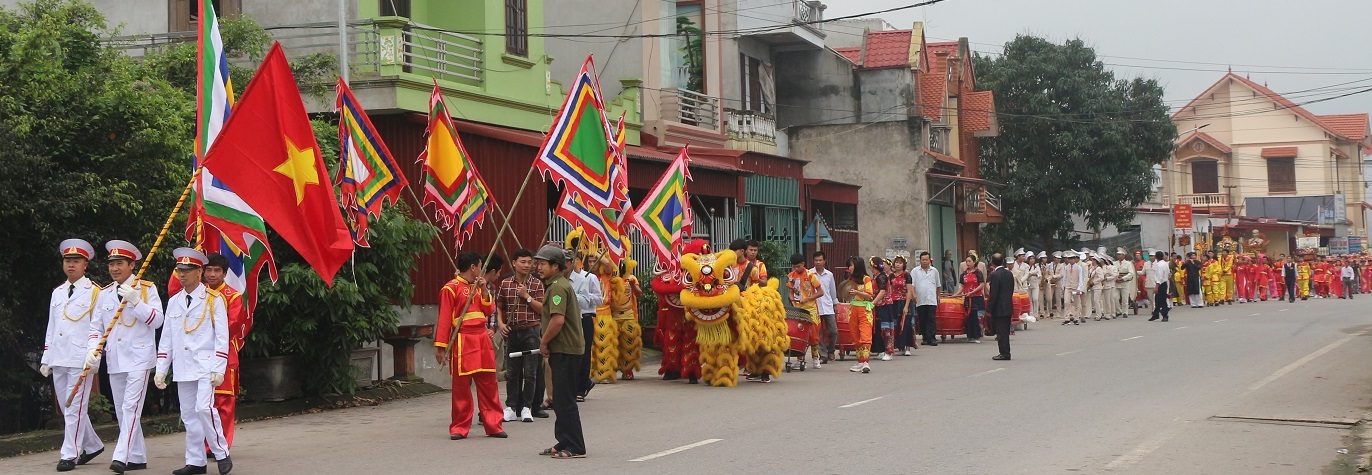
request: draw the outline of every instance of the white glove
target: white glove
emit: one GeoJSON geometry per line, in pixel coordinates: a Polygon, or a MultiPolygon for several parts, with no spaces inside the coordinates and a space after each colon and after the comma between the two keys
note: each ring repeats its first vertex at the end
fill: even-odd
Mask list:
{"type": "Polygon", "coordinates": [[[99,366],[100,360],[100,351],[93,349],[88,353],[85,363],[88,368],[95,368],[99,366]]]}
{"type": "Polygon", "coordinates": [[[136,291],[133,287],[127,284],[121,284],[117,289],[118,294],[123,301],[127,302],[134,303],[132,298],[136,291]]]}
{"type": "Polygon", "coordinates": [[[166,373],[157,372],[154,376],[154,384],[159,390],[166,389],[167,386],[166,381],[166,373]]]}
{"type": "Polygon", "coordinates": [[[39,372],[45,377],[50,377],[52,372],[50,366],[46,364],[41,364],[39,368],[39,372]]]}
{"type": "Polygon", "coordinates": [[[213,386],[217,387],[223,382],[224,378],[224,373],[211,373],[211,378],[210,380],[213,386]]]}

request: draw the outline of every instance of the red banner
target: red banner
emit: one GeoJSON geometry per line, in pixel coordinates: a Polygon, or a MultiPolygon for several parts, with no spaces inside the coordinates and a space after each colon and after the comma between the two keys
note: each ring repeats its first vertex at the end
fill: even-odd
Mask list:
{"type": "Polygon", "coordinates": [[[1191,229],[1193,224],[1192,217],[1192,204],[1174,204],[1173,208],[1174,228],[1183,229],[1191,229]]]}

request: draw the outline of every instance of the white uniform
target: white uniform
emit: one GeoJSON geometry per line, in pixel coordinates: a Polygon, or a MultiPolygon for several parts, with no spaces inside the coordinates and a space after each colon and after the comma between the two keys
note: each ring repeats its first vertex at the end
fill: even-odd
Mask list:
{"type": "Polygon", "coordinates": [[[1100,266],[1101,280],[1101,289],[1100,287],[1101,300],[1098,306],[1098,316],[1105,318],[1114,318],[1117,314],[1117,285],[1118,277],[1116,273],[1115,266],[1111,263],[1106,263],[1100,266]]]}
{"type": "Polygon", "coordinates": [[[168,301],[166,324],[157,347],[156,374],[165,377],[170,367],[172,379],[177,383],[181,417],[186,429],[186,444],[185,457],[187,465],[206,466],[206,442],[218,461],[228,457],[228,444],[225,438],[219,413],[214,407],[214,384],[210,381],[213,374],[224,375],[228,362],[228,338],[227,303],[220,293],[208,289],[203,283],[191,292],[180,291],[168,301]]]}
{"type": "Polygon", "coordinates": [[[1116,290],[1118,295],[1117,304],[1117,314],[1123,316],[1129,311],[1131,302],[1133,301],[1137,288],[1135,269],[1134,263],[1126,259],[1116,261],[1116,272],[1119,278],[1118,284],[1116,290]]]}
{"type": "Polygon", "coordinates": [[[1088,266],[1089,280],[1089,291],[1090,299],[1085,302],[1089,307],[1085,312],[1085,316],[1095,315],[1098,319],[1101,311],[1101,297],[1103,281],[1105,274],[1101,266],[1094,262],[1088,266]]]}
{"type": "Polygon", "coordinates": [[[1054,293],[1054,303],[1058,308],[1057,315],[1066,315],[1068,310],[1067,305],[1067,300],[1070,290],[1066,285],[1067,270],[1071,267],[1065,260],[1055,264],[1055,275],[1054,282],[1055,286],[1054,293]]]}
{"type": "Polygon", "coordinates": [[[1026,262],[1015,262],[1011,271],[1015,283],[1014,288],[1014,292],[1019,293],[1027,293],[1028,291],[1027,285],[1029,270],[1029,264],[1026,262]]]}
{"type": "MultiPolygon", "coordinates": [[[[100,288],[88,279],[84,277],[75,282],[64,282],[52,291],[43,351],[40,363],[50,367],[57,400],[64,403],[73,390],[85,366],[89,330],[92,311],[100,288]]],[[[94,453],[105,448],[103,443],[92,427],[88,415],[88,402],[92,383],[97,379],[98,367],[93,367],[70,405],[63,407],[64,435],[60,455],[60,459],[73,459],[84,453],[94,453]]]]}
{"type": "MultiPolygon", "coordinates": [[[[134,286],[140,298],[128,303],[110,333],[103,352],[110,377],[115,412],[121,432],[111,459],[127,463],[146,463],[146,453],[140,419],[148,383],[148,372],[154,367],[156,352],[155,332],[163,323],[163,307],[156,286],[147,280],[135,282],[131,276],[124,283],[134,286]]],[[[112,284],[99,292],[90,323],[87,347],[93,351],[120,306],[117,284],[112,284]]]]}
{"type": "Polygon", "coordinates": [[[1028,314],[1037,318],[1040,314],[1039,309],[1042,304],[1042,285],[1043,269],[1038,263],[1028,264],[1029,269],[1028,276],[1026,280],[1031,303],[1028,314]]]}
{"type": "Polygon", "coordinates": [[[1062,276],[1062,289],[1064,297],[1064,312],[1070,322],[1083,317],[1083,297],[1089,277],[1082,263],[1060,265],[1062,276]]]}

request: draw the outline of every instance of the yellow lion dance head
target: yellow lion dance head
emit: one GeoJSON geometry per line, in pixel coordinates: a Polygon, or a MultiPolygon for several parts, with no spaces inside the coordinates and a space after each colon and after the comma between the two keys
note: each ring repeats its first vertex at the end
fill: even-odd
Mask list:
{"type": "Polygon", "coordinates": [[[680,292],[681,303],[687,310],[687,314],[700,325],[712,325],[726,321],[732,305],[741,300],[740,291],[735,284],[737,280],[733,268],[738,256],[732,251],[726,250],[715,254],[686,254],[681,257],[681,266],[685,273],[685,289],[680,292]]]}

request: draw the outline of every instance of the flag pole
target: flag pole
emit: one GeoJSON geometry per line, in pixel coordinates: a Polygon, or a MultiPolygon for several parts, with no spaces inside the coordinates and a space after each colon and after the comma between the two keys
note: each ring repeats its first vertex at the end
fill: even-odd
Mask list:
{"type": "MultiPolygon", "coordinates": [[[[441,248],[447,256],[454,268],[457,267],[454,255],[447,249],[445,245],[440,244],[441,248]]],[[[424,203],[414,191],[412,186],[404,186],[416,203],[424,203]]],[[[430,224],[432,226],[439,227],[431,222],[430,223],[427,217],[425,219],[426,224],[430,224]]],[[[420,211],[421,215],[425,214],[421,206],[420,211]]]]}
{"type": "MultiPolygon", "coordinates": [[[[203,170],[203,166],[197,168],[188,183],[183,190],[178,200],[160,230],[152,246],[147,254],[134,278],[135,282],[141,280],[150,266],[153,257],[159,249],[165,237],[184,204],[190,192],[203,170]]],[[[120,305],[104,331],[94,350],[98,354],[103,350],[110,334],[115,326],[122,319],[122,314],[126,307],[128,301],[121,301],[120,305]]],[[[71,392],[66,399],[64,406],[69,407],[80,390],[91,369],[90,365],[84,365],[81,374],[71,392]]]]}

